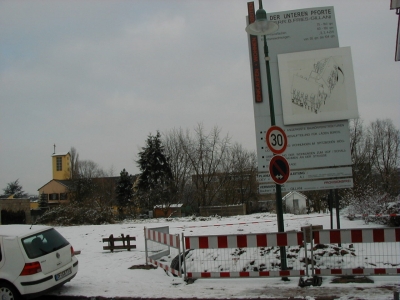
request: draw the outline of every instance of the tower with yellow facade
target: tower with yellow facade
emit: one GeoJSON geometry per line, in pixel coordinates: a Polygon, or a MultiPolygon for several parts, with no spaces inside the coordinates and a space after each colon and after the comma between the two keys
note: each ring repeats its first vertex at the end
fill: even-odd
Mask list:
{"type": "Polygon", "coordinates": [[[52,168],[53,180],[67,180],[71,179],[71,168],[70,153],[68,152],[66,153],[54,153],[52,156],[52,168]]]}

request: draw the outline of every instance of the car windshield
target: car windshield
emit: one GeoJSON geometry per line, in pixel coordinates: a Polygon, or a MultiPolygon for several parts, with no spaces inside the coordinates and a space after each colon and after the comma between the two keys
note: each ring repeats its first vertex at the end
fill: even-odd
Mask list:
{"type": "Polygon", "coordinates": [[[70,244],[61,234],[60,234],[53,228],[48,230],[47,230],[22,239],[22,243],[27,254],[30,259],[36,258],[47,254],[62,248],[70,244]]]}

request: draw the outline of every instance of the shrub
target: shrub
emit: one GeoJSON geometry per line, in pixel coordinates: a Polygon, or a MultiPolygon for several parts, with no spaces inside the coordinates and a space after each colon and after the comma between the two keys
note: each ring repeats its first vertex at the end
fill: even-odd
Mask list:
{"type": "Polygon", "coordinates": [[[66,205],[60,205],[47,211],[38,219],[37,223],[56,225],[60,226],[77,225],[95,225],[107,223],[114,223],[114,215],[111,207],[104,207],[92,205],[78,204],[74,202],[66,205]]]}

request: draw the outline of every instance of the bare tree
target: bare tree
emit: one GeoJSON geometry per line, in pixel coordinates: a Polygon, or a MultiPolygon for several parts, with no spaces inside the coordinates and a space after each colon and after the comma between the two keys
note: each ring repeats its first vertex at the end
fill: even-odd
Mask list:
{"type": "Polygon", "coordinates": [[[177,191],[176,196],[176,203],[182,203],[188,200],[187,193],[190,189],[188,189],[189,183],[191,178],[192,170],[192,166],[189,157],[184,150],[184,145],[189,141],[190,137],[188,130],[184,132],[181,128],[177,129],[173,129],[164,134],[163,135],[163,144],[165,148],[165,153],[168,158],[170,165],[173,177],[173,182],[177,191]]]}
{"type": "Polygon", "coordinates": [[[372,143],[372,162],[374,170],[379,174],[383,191],[397,196],[399,189],[398,176],[397,171],[399,159],[400,131],[394,127],[393,122],[388,119],[384,120],[377,120],[371,123],[369,131],[372,143]]]}
{"type": "Polygon", "coordinates": [[[107,173],[101,168],[100,168],[98,164],[91,160],[81,160],[83,161],[79,161],[78,168],[78,173],[80,177],[89,178],[94,178],[103,177],[107,176],[107,173]]]}
{"type": "Polygon", "coordinates": [[[372,142],[367,130],[364,127],[362,119],[355,119],[350,122],[350,146],[353,169],[353,177],[354,187],[351,192],[355,198],[362,198],[373,189],[376,189],[376,180],[374,180],[374,176],[372,168],[373,155],[372,148],[372,142]]]}
{"type": "Polygon", "coordinates": [[[71,147],[70,151],[70,155],[71,173],[71,179],[74,179],[78,174],[79,156],[79,155],[75,148],[73,147],[71,147]]]}
{"type": "Polygon", "coordinates": [[[370,124],[365,130],[361,120],[353,120],[350,127],[350,141],[353,166],[353,172],[354,188],[348,190],[342,199],[342,204],[349,205],[349,212],[366,215],[384,212],[386,204],[394,200],[394,196],[398,195],[399,189],[398,171],[399,155],[400,134],[399,130],[395,128],[391,120],[380,120],[378,119],[370,124]]]}
{"type": "Polygon", "coordinates": [[[198,206],[207,206],[211,204],[218,194],[223,185],[223,177],[221,177],[221,173],[223,173],[223,162],[229,149],[230,138],[229,136],[221,137],[221,129],[216,126],[208,133],[206,133],[203,125],[199,123],[195,129],[194,128],[195,133],[194,137],[186,135],[184,140],[182,136],[180,141],[182,148],[190,163],[193,172],[192,183],[196,190],[195,197],[198,206]]]}
{"type": "Polygon", "coordinates": [[[226,177],[224,187],[224,191],[225,199],[222,201],[227,204],[246,204],[247,212],[251,212],[251,208],[252,200],[258,200],[257,166],[257,159],[255,151],[248,151],[242,147],[243,146],[235,142],[229,149],[228,156],[225,164],[226,168],[225,171],[226,177]]]}

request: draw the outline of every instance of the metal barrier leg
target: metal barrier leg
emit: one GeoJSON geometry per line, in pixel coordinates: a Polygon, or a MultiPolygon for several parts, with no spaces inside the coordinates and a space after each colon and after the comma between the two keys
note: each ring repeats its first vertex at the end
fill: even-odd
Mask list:
{"type": "Polygon", "coordinates": [[[314,248],[313,240],[313,236],[312,225],[310,225],[310,241],[311,251],[310,249],[311,253],[311,264],[312,276],[314,276],[314,261],[313,246],[314,248]]]}
{"type": "Polygon", "coordinates": [[[146,231],[146,227],[144,227],[144,231],[145,243],[145,263],[147,266],[148,262],[147,264],[148,252],[147,244],[146,231]]]}
{"type": "Polygon", "coordinates": [[[304,259],[306,266],[306,276],[309,277],[308,257],[307,248],[306,230],[306,229],[304,226],[303,231],[303,242],[305,254],[304,255],[305,259],[304,259]]]}
{"type": "Polygon", "coordinates": [[[184,234],[182,231],[181,235],[182,255],[183,268],[183,272],[182,276],[183,276],[185,282],[187,280],[186,271],[186,253],[185,253],[186,251],[184,241],[184,234]]]}
{"type": "MultiPolygon", "coordinates": [[[[310,225],[310,236],[309,234],[310,239],[310,243],[311,249],[310,248],[311,254],[311,268],[312,278],[309,278],[305,280],[304,279],[300,277],[298,286],[302,287],[314,285],[312,286],[321,286],[322,282],[322,277],[319,277],[315,275],[314,264],[314,255],[313,250],[314,246],[313,239],[313,232],[312,225],[310,225]]],[[[305,249],[305,253],[306,271],[307,277],[309,276],[308,269],[308,262],[306,234],[306,228],[303,228],[304,244],[305,249]]]]}

